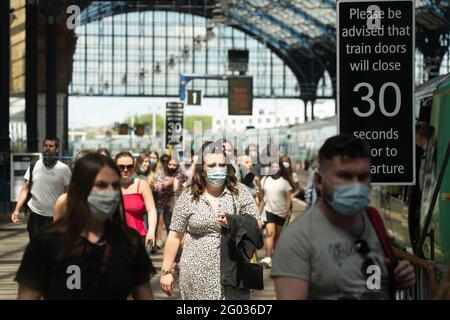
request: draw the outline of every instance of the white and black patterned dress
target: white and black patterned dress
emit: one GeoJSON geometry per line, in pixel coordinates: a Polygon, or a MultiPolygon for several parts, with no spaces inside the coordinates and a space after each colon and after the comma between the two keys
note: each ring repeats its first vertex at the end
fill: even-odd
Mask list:
{"type": "MultiPolygon", "coordinates": [[[[187,232],[186,238],[180,262],[180,270],[179,283],[182,299],[187,300],[216,300],[220,299],[233,300],[249,299],[251,293],[247,290],[239,290],[221,285],[220,260],[221,225],[217,220],[217,213],[222,212],[229,214],[234,214],[232,193],[226,188],[219,198],[217,211],[213,209],[204,195],[200,196],[199,201],[192,201],[192,195],[189,187],[180,195],[174,209],[170,229],[179,232],[187,232]]],[[[239,195],[234,197],[238,214],[250,214],[259,220],[259,215],[255,201],[245,185],[238,183],[239,195]]]]}

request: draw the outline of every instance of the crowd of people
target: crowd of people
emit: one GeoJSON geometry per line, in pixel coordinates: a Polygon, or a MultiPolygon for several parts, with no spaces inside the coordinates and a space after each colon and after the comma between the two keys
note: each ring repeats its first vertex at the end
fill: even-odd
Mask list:
{"type": "Polygon", "coordinates": [[[44,139],[42,159],[32,163],[28,169],[16,207],[11,216],[13,222],[18,222],[20,209],[25,208],[28,213],[27,228],[30,240],[15,279],[19,284],[18,299],[153,299],[150,280],[156,271],[152,263],[152,255],[163,249],[163,260],[160,273],[160,289],[169,296],[173,295],[175,274],[179,276],[179,287],[182,299],[249,299],[251,290],[262,289],[262,267],[270,268],[278,299],[392,299],[396,288],[408,288],[415,284],[415,273],[409,262],[395,259],[381,215],[370,205],[370,149],[364,141],[348,135],[338,135],[328,139],[321,148],[305,189],[300,186],[299,178],[287,154],[262,165],[259,145],[248,145],[243,156],[238,157],[232,143],[224,139],[204,142],[199,150],[192,150],[189,156],[181,158],[154,150],[134,156],[128,152],[121,152],[112,157],[106,149],[81,151],[76,157],[72,169],[58,160],[59,140],[54,138],[44,139]],[[309,208],[290,224],[294,199],[303,199],[309,208]],[[266,256],[257,256],[257,250],[263,248],[266,256]]]}

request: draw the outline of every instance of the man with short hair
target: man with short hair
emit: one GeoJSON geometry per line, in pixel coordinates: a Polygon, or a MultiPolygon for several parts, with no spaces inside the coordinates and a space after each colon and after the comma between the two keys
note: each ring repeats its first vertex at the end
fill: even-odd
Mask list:
{"type": "Polygon", "coordinates": [[[26,205],[31,209],[27,227],[30,240],[38,230],[44,226],[52,223],[53,219],[53,214],[56,201],[60,195],[67,191],[71,178],[71,172],[68,166],[58,160],[59,140],[55,138],[48,137],[44,139],[43,146],[44,151],[41,159],[35,163],[32,174],[32,181],[30,181],[30,171],[31,165],[27,170],[24,177],[25,180],[20,193],[16,207],[11,216],[12,222],[17,223],[20,210],[25,204],[29,190],[32,196],[26,205]]]}
{"type": "Polygon", "coordinates": [[[316,175],[317,187],[322,196],[319,202],[309,209],[287,227],[281,235],[274,255],[271,275],[274,279],[278,299],[392,299],[393,288],[407,288],[415,283],[414,268],[404,259],[396,264],[392,261],[387,261],[384,249],[386,244],[392,250],[386,237],[380,236],[380,226],[385,231],[379,212],[372,208],[368,209],[371,178],[370,169],[370,149],[367,143],[350,135],[343,134],[332,137],[325,141],[319,152],[319,169],[316,175]],[[375,212],[380,223],[376,227],[372,216],[375,212]]]}

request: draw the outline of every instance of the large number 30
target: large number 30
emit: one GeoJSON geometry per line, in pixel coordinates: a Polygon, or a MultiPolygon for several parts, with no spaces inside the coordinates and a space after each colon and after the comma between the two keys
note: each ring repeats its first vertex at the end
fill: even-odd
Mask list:
{"type": "MultiPolygon", "coordinates": [[[[380,112],[387,117],[393,117],[397,115],[400,110],[401,102],[401,92],[399,87],[396,83],[392,82],[385,82],[381,87],[379,93],[379,102],[380,112]],[[392,87],[395,92],[395,107],[392,112],[388,112],[385,107],[385,91],[388,87],[392,87]]],[[[373,87],[370,83],[362,82],[356,85],[352,91],[357,92],[363,87],[368,88],[368,93],[360,99],[369,103],[369,110],[366,112],[362,112],[358,109],[361,107],[352,107],[355,114],[361,117],[368,117],[372,115],[375,111],[375,102],[372,98],[374,91],[373,87]]]]}

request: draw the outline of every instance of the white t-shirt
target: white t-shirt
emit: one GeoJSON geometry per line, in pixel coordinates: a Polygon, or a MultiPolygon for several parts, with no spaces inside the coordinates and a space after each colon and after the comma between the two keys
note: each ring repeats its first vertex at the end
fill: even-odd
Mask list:
{"type": "Polygon", "coordinates": [[[275,179],[269,176],[268,177],[264,177],[261,184],[264,191],[265,210],[275,215],[282,216],[284,211],[286,210],[286,204],[285,193],[292,190],[292,188],[287,180],[282,177],[275,179]]]}
{"type": "MultiPolygon", "coordinates": [[[[64,188],[69,185],[71,178],[71,170],[67,165],[59,161],[52,168],[48,168],[44,165],[42,160],[38,160],[35,165],[33,172],[32,191],[32,197],[28,204],[31,210],[37,214],[48,217],[52,217],[56,201],[59,196],[64,193],[64,188]]],[[[24,179],[29,180],[30,176],[30,168],[29,166],[24,176],[24,179]]]]}

